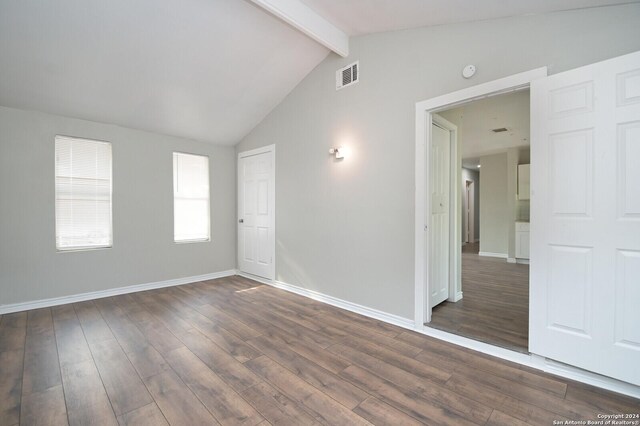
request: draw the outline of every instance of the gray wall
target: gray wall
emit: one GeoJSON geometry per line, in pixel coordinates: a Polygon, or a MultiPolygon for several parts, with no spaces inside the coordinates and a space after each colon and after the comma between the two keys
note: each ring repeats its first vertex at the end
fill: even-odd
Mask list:
{"type": "Polygon", "coordinates": [[[415,102],[537,67],[547,66],[552,74],[640,49],[640,4],[433,27],[352,37],[348,59],[331,55],[306,77],[280,105],[238,145],[238,152],[270,144],[277,144],[276,171],[276,275],[279,280],[408,318],[414,316],[414,188],[415,102]],[[335,70],[356,60],[360,60],[361,82],[339,91],[335,91],[335,70]],[[353,150],[353,156],[337,164],[328,157],[328,148],[347,143],[353,150]],[[471,62],[479,70],[474,78],[466,80],[460,76],[462,68],[471,62]]]}
{"type": "Polygon", "coordinates": [[[513,214],[514,210],[510,208],[508,193],[508,180],[507,153],[480,157],[480,172],[482,183],[480,190],[480,252],[507,255],[509,247],[509,234],[510,224],[514,221],[513,214]]]}
{"type": "Polygon", "coordinates": [[[233,147],[223,147],[87,121],[0,107],[0,305],[56,297],[216,272],[235,268],[236,245],[235,230],[235,152],[233,147]],[[55,243],[54,169],[54,136],[59,134],[110,141],[113,149],[113,248],[92,251],[57,253],[55,243]],[[172,154],[173,150],[190,152],[210,156],[212,241],[204,243],[173,244],[173,211],[172,154]]]}
{"type": "Polygon", "coordinates": [[[466,238],[464,234],[466,223],[466,215],[463,210],[466,206],[465,194],[466,190],[466,181],[474,181],[474,240],[477,241],[480,237],[480,216],[479,212],[480,200],[480,175],[478,171],[461,168],[461,174],[460,203],[460,209],[462,210],[461,221],[461,226],[462,232],[460,233],[462,242],[464,242],[466,238]]]}

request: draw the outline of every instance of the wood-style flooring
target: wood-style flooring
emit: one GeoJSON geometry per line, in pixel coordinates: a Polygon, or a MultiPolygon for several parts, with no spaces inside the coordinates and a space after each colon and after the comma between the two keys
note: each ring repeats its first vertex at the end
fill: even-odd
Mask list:
{"type": "Polygon", "coordinates": [[[0,318],[0,424],[5,425],[116,425],[353,425],[366,424],[389,425],[484,425],[552,424],[554,420],[597,419],[596,415],[639,412],[640,401],[532,370],[241,278],[229,278],[5,315],[0,318]]]}
{"type": "Polygon", "coordinates": [[[461,264],[463,299],[455,303],[446,301],[432,309],[432,320],[429,326],[494,345],[524,353],[528,353],[529,277],[529,265],[507,263],[505,259],[478,256],[479,243],[463,245],[461,264]]]}

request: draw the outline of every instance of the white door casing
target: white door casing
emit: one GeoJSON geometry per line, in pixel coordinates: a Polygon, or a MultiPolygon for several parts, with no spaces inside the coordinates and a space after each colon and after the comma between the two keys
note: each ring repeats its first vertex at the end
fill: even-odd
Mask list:
{"type": "Polygon", "coordinates": [[[450,237],[449,233],[450,223],[450,170],[451,142],[450,131],[433,124],[432,129],[432,134],[430,174],[431,205],[430,234],[431,238],[430,245],[434,249],[430,251],[430,275],[429,279],[431,307],[443,302],[449,298],[450,268],[449,257],[450,237]]]}
{"type": "MultiPolygon", "coordinates": [[[[424,332],[431,329],[424,324],[431,321],[431,303],[428,288],[429,267],[428,262],[431,249],[429,245],[429,233],[427,228],[430,218],[430,194],[428,182],[430,167],[431,122],[440,120],[435,112],[451,108],[458,105],[487,97],[522,89],[528,87],[532,80],[547,76],[546,66],[463,89],[416,103],[416,111],[415,122],[416,127],[415,160],[415,217],[414,228],[415,232],[414,275],[415,292],[414,297],[414,318],[416,330],[424,332]]],[[[461,230],[456,226],[451,228],[453,235],[452,240],[457,242],[454,248],[456,252],[460,249],[461,236],[457,233],[461,230]]],[[[452,268],[455,272],[457,288],[460,282],[460,265],[457,261],[452,263],[452,268]]],[[[460,170],[455,170],[455,176],[451,179],[459,186],[460,170]]],[[[451,203],[457,212],[457,197],[451,203]]],[[[458,338],[454,335],[448,335],[452,338],[458,338]]],[[[453,158],[457,158],[457,151],[453,158]]]]}
{"type": "Polygon", "coordinates": [[[631,54],[558,74],[532,82],[531,204],[530,349],[533,353],[640,386],[640,196],[640,52],[631,54]]]}
{"type": "Polygon", "coordinates": [[[238,154],[238,266],[240,271],[272,280],[275,279],[275,175],[275,145],[238,154]]]}

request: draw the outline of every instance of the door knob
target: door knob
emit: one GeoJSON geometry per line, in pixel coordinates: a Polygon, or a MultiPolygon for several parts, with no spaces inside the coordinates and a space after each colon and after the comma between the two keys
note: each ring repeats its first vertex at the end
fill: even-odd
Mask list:
{"type": "Polygon", "coordinates": [[[243,219],[239,219],[238,222],[240,223],[244,223],[244,220],[243,219]]]}

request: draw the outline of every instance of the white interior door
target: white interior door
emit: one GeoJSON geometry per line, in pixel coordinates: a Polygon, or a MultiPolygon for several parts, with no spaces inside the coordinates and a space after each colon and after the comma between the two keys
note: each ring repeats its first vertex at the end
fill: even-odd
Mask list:
{"type": "Polygon", "coordinates": [[[531,223],[530,349],[533,353],[635,384],[640,386],[640,185],[640,52],[551,76],[531,83],[532,114],[531,223]]]}
{"type": "Polygon", "coordinates": [[[450,170],[450,132],[434,124],[432,126],[430,177],[431,203],[430,251],[429,268],[430,273],[429,278],[430,303],[431,307],[443,302],[449,297],[449,281],[450,277],[449,248],[450,241],[449,226],[450,170]]]}
{"type": "Polygon", "coordinates": [[[274,172],[274,153],[272,149],[266,151],[262,150],[240,153],[238,161],[238,262],[240,271],[270,279],[275,279],[274,261],[275,221],[274,191],[275,187],[274,172]]]}

